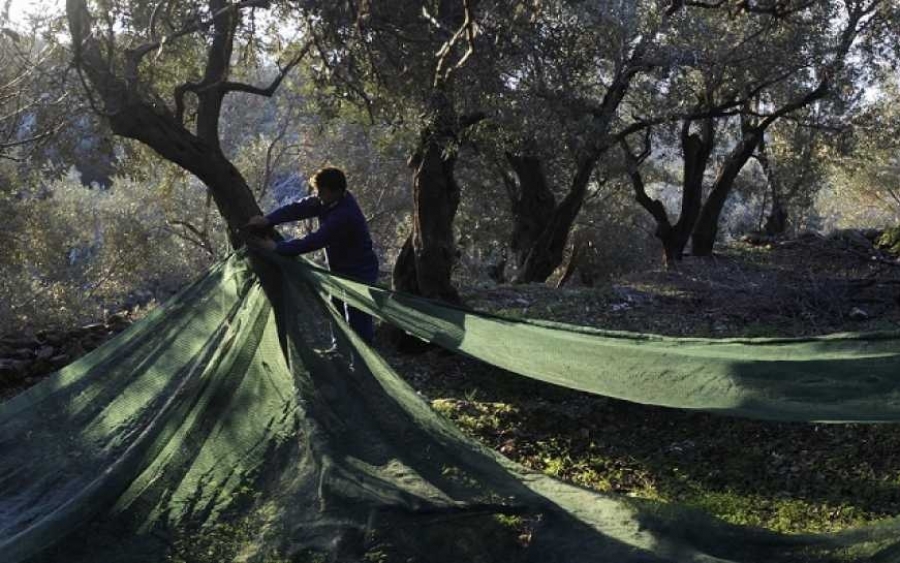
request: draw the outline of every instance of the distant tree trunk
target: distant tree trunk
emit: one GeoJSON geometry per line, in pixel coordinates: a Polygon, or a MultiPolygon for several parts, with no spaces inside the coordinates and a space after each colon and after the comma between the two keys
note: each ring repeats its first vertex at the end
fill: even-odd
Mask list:
{"type": "Polygon", "coordinates": [[[692,234],[692,253],[696,256],[711,256],[718,232],[718,228],[721,214],[728,196],[739,173],[756,149],[764,131],[763,126],[745,124],[742,128],[742,137],[726,158],[716,177],[707,200],[703,206],[692,234]]]}
{"type": "Polygon", "coordinates": [[[667,268],[674,268],[683,257],[684,251],[701,209],[705,170],[713,148],[715,131],[712,118],[706,118],[701,121],[700,133],[691,133],[692,119],[687,119],[682,123],[681,139],[683,155],[683,172],[681,209],[678,221],[673,225],[662,202],[649,196],[639,169],[640,164],[649,156],[651,151],[649,130],[644,138],[644,148],[640,154],[634,155],[625,140],[622,141],[627,173],[631,179],[636,201],[651,215],[656,223],[655,236],[661,241],[663,249],[663,262],[667,268]]]}
{"type": "MultiPolygon", "coordinates": [[[[628,57],[617,64],[614,77],[599,106],[591,108],[591,132],[584,137],[585,146],[576,158],[575,169],[567,195],[551,210],[544,211],[548,218],[539,234],[533,241],[527,251],[521,251],[525,256],[514,281],[518,283],[544,282],[563,261],[566,244],[573,225],[584,203],[591,175],[599,159],[617,140],[610,133],[610,129],[633,78],[646,64],[643,58],[651,38],[644,35],[628,57]]],[[[544,186],[549,187],[545,181],[544,186]]]]}
{"type": "Polygon", "coordinates": [[[683,173],[682,202],[679,219],[672,229],[668,241],[664,241],[667,255],[675,260],[680,261],[702,209],[703,183],[707,166],[714,146],[715,138],[714,122],[712,118],[706,118],[701,121],[700,133],[690,133],[691,121],[686,120],[682,127],[683,173]]]}
{"type": "Polygon", "coordinates": [[[565,247],[572,227],[584,202],[590,177],[597,160],[597,155],[590,155],[582,158],[579,163],[568,194],[549,214],[549,218],[543,230],[535,240],[517,274],[515,281],[519,283],[544,282],[563,261],[565,247]]]}
{"type": "Polygon", "coordinates": [[[763,228],[763,232],[769,236],[781,235],[785,232],[787,224],[787,214],[782,204],[781,190],[779,179],[768,152],[768,147],[764,135],[760,140],[756,157],[762,168],[767,181],[767,185],[771,200],[771,207],[763,228]]]}
{"type": "Polygon", "coordinates": [[[570,280],[574,273],[579,267],[584,251],[584,240],[576,235],[573,245],[572,251],[561,276],[557,283],[556,287],[560,288],[566,284],[570,280]]]}
{"type": "Polygon", "coordinates": [[[392,288],[396,290],[414,294],[420,294],[415,260],[415,253],[413,245],[413,235],[411,234],[406,237],[396,260],[392,273],[392,288]]]}
{"type": "Polygon", "coordinates": [[[460,191],[454,175],[456,152],[454,145],[458,132],[484,117],[479,114],[457,118],[449,98],[442,89],[435,89],[429,101],[429,122],[421,134],[419,144],[408,164],[413,170],[413,230],[405,242],[394,268],[393,285],[395,289],[456,303],[460,296],[450,280],[457,253],[453,231],[453,223],[460,200],[460,191]]]}
{"type": "Polygon", "coordinates": [[[620,141],[624,157],[626,172],[632,183],[635,199],[654,219],[657,226],[654,234],[663,244],[663,261],[667,268],[674,267],[674,262],[676,251],[673,242],[672,232],[673,228],[664,205],[661,201],[652,198],[648,195],[640,168],[641,163],[651,154],[651,144],[649,130],[645,135],[643,151],[635,156],[626,139],[620,141]]]}
{"type": "Polygon", "coordinates": [[[518,155],[507,152],[505,157],[515,176],[515,180],[504,173],[504,180],[510,200],[513,219],[513,227],[510,244],[517,268],[522,267],[540,235],[546,228],[550,220],[550,213],[556,206],[556,200],[549,186],[539,157],[527,154],[518,155]]]}
{"type": "Polygon", "coordinates": [[[569,281],[577,270],[579,273],[579,278],[583,286],[588,287],[593,287],[596,282],[597,272],[595,266],[592,262],[591,258],[591,254],[593,247],[593,242],[585,231],[577,231],[572,235],[573,241],[572,250],[569,259],[566,263],[561,276],[557,283],[556,287],[560,288],[565,285],[569,281]]]}

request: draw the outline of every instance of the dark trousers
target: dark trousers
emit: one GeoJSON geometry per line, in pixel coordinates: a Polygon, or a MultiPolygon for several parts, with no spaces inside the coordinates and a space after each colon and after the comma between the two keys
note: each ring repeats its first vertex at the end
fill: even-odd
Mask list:
{"type": "Polygon", "coordinates": [[[339,313],[343,314],[344,318],[361,339],[370,345],[374,340],[374,319],[369,315],[355,308],[336,298],[332,298],[332,303],[339,313]]]}
{"type": "MultiPolygon", "coordinates": [[[[372,344],[374,340],[374,318],[360,310],[350,306],[336,297],[332,297],[332,302],[337,310],[345,319],[358,336],[368,344],[372,344]]],[[[348,272],[334,271],[369,284],[376,284],[378,276],[377,263],[375,266],[358,271],[348,272]]]]}

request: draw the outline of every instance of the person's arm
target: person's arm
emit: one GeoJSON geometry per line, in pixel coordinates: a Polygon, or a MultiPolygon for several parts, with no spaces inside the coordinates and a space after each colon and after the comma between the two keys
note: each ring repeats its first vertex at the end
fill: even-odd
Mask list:
{"type": "Polygon", "coordinates": [[[316,217],[321,209],[321,203],[319,199],[313,196],[308,196],[296,202],[284,206],[266,215],[265,218],[269,226],[274,226],[286,222],[316,217]]]}
{"type": "Polygon", "coordinates": [[[288,256],[294,256],[311,252],[321,249],[332,243],[334,238],[339,234],[339,228],[340,222],[339,217],[333,216],[322,222],[319,229],[300,239],[296,239],[278,242],[275,248],[276,253],[288,256]]]}

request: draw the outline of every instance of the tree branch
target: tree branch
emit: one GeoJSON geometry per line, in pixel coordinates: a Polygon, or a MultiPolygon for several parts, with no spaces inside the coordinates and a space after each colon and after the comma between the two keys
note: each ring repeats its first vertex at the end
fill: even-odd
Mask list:
{"type": "Polygon", "coordinates": [[[267,97],[271,97],[275,92],[285,77],[302,59],[308,52],[312,45],[312,42],[307,42],[301,49],[299,53],[292,59],[288,63],[285,67],[279,68],[279,72],[275,79],[266,87],[259,87],[237,82],[223,82],[218,85],[225,93],[230,92],[242,92],[267,97]]]}
{"type": "Polygon", "coordinates": [[[435,70],[435,77],[433,83],[433,88],[440,88],[447,82],[455,71],[462,67],[474,52],[475,47],[474,42],[476,33],[474,20],[471,9],[470,0],[462,0],[464,13],[464,21],[450,39],[444,43],[436,55],[438,60],[435,70]],[[465,35],[467,42],[467,49],[460,59],[453,65],[448,67],[449,56],[456,44],[465,35]]]}
{"type": "Polygon", "coordinates": [[[660,201],[649,197],[639,166],[650,154],[650,135],[646,134],[644,140],[644,146],[640,155],[635,155],[624,138],[619,141],[622,149],[626,165],[626,172],[631,180],[636,201],[647,211],[652,215],[657,224],[657,233],[671,228],[671,223],[664,206],[660,201]]]}

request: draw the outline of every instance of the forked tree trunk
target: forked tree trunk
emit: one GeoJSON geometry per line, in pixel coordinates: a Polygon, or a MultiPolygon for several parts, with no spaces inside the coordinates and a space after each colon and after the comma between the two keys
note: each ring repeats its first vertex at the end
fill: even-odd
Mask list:
{"type": "Polygon", "coordinates": [[[647,192],[639,166],[651,154],[651,140],[648,132],[644,139],[644,147],[640,155],[633,155],[627,141],[622,141],[627,173],[631,179],[636,201],[652,216],[656,224],[655,236],[661,241],[663,253],[663,261],[667,269],[673,269],[683,257],[684,251],[701,209],[705,170],[714,145],[715,129],[711,118],[702,119],[699,132],[692,132],[691,127],[695,120],[687,119],[682,123],[681,138],[683,158],[683,169],[681,210],[677,222],[672,224],[664,205],[660,200],[651,198],[647,192]]]}
{"type": "Polygon", "coordinates": [[[546,226],[534,242],[517,274],[515,281],[519,283],[544,282],[563,261],[566,244],[573,225],[584,202],[590,178],[598,156],[592,155],[581,158],[568,194],[550,214],[546,226]]]}
{"type": "Polygon", "coordinates": [[[677,222],[663,241],[667,258],[674,261],[682,260],[684,252],[702,208],[703,184],[705,173],[715,143],[715,132],[713,119],[707,118],[701,121],[699,133],[690,133],[691,121],[686,121],[682,130],[682,144],[684,161],[681,211],[677,222]]]}
{"type": "MultiPolygon", "coordinates": [[[[142,142],[167,160],[194,174],[206,185],[229,228],[229,239],[234,247],[243,243],[238,231],[250,217],[261,212],[245,179],[221,150],[218,133],[219,117],[224,96],[230,90],[226,89],[234,36],[239,14],[227,11],[224,0],[210,0],[211,9],[220,14],[213,22],[215,34],[208,48],[208,57],[202,83],[186,85],[183,92],[194,91],[198,98],[196,134],[183,125],[181,109],[173,113],[164,105],[145,100],[138,86],[139,51],[145,54],[150,51],[148,47],[124,53],[124,69],[120,70],[98,36],[92,32],[92,19],[85,0],[69,0],[66,5],[76,65],[84,72],[102,103],[105,116],[115,134],[142,142]]],[[[279,81],[274,82],[271,91],[277,86],[279,81]]]]}
{"type": "Polygon", "coordinates": [[[460,200],[460,192],[454,176],[456,156],[451,144],[455,141],[457,121],[450,101],[442,91],[436,90],[429,101],[430,121],[421,136],[419,145],[409,164],[413,171],[413,231],[405,242],[393,270],[393,285],[395,289],[451,302],[459,302],[459,295],[451,281],[452,268],[456,260],[456,249],[453,231],[453,223],[460,200]]]}
{"type": "Polygon", "coordinates": [[[764,130],[759,126],[753,126],[744,128],[741,140],[729,154],[718,173],[706,202],[703,206],[692,234],[692,253],[696,256],[711,256],[717,236],[720,217],[738,174],[755,151],[764,130]]]}

